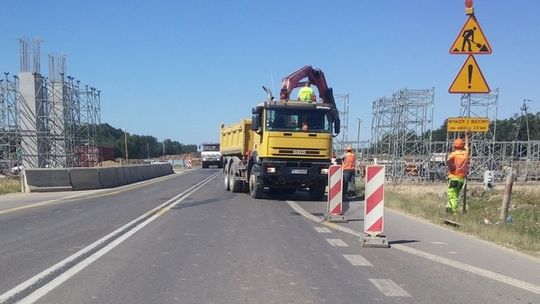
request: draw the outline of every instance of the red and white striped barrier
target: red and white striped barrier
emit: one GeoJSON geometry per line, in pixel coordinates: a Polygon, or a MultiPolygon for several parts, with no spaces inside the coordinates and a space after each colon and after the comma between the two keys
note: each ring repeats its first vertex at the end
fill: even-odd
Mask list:
{"type": "Polygon", "coordinates": [[[191,169],[192,167],[192,162],[191,157],[188,157],[187,161],[187,165],[186,163],[188,169],[191,169]]]}
{"type": "Polygon", "coordinates": [[[365,203],[364,212],[364,231],[367,235],[363,240],[363,245],[367,246],[388,247],[386,239],[381,233],[384,231],[384,191],[385,167],[380,165],[371,165],[366,167],[365,203]]]}
{"type": "Polygon", "coordinates": [[[343,209],[342,207],[343,203],[343,170],[341,165],[330,165],[328,173],[328,185],[327,208],[327,213],[326,217],[327,221],[334,222],[346,222],[346,218],[342,215],[343,209]]]}

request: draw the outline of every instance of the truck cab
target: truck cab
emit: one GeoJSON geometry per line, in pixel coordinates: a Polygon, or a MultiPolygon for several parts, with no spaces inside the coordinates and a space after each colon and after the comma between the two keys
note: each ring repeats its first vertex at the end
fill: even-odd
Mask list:
{"type": "MultiPolygon", "coordinates": [[[[308,188],[313,199],[320,199],[324,193],[327,182],[328,168],[331,164],[334,123],[332,108],[330,104],[300,102],[289,100],[264,102],[253,109],[252,125],[251,127],[254,132],[253,148],[250,158],[252,165],[249,171],[253,172],[255,176],[251,179],[261,179],[257,181],[249,180],[250,188],[255,187],[259,184],[274,190],[280,190],[284,192],[292,192],[297,189],[308,188]]],[[[262,191],[262,189],[249,189],[256,192],[262,191]]]]}
{"type": "Polygon", "coordinates": [[[207,168],[213,164],[219,168],[223,168],[223,161],[222,156],[220,152],[220,143],[202,143],[201,146],[201,160],[202,168],[207,168]]]}

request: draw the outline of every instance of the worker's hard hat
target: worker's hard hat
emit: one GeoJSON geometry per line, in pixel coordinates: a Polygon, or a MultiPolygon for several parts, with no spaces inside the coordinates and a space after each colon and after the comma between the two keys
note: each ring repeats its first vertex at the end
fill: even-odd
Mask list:
{"type": "Polygon", "coordinates": [[[453,146],[456,149],[463,149],[464,147],[464,143],[462,139],[460,138],[458,138],[454,141],[453,146]]]}
{"type": "Polygon", "coordinates": [[[346,151],[352,151],[352,147],[350,145],[346,147],[346,151]]]}

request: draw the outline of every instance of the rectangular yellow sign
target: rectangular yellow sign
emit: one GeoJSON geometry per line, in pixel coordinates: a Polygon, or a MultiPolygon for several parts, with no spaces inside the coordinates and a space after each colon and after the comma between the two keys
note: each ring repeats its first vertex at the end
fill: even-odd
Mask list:
{"type": "Polygon", "coordinates": [[[486,117],[473,117],[475,118],[467,117],[454,117],[452,118],[448,118],[447,131],[450,132],[463,132],[467,131],[472,132],[489,132],[489,119],[486,117]]]}

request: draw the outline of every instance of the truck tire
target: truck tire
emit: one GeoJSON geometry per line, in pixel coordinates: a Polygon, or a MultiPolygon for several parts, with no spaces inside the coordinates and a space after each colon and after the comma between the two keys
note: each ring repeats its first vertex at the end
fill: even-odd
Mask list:
{"type": "Polygon", "coordinates": [[[230,190],[229,183],[229,174],[230,166],[228,171],[227,169],[223,170],[224,182],[224,186],[226,191],[229,191],[230,190]]]}
{"type": "Polygon", "coordinates": [[[202,168],[205,169],[203,168],[208,168],[208,164],[207,164],[204,162],[202,162],[202,168]]]}
{"type": "Polygon", "coordinates": [[[326,185],[323,183],[317,183],[309,187],[309,189],[310,199],[316,201],[321,201],[324,196],[326,188],[326,185]]]}
{"type": "Polygon", "coordinates": [[[237,193],[242,191],[242,182],[241,180],[237,180],[236,175],[235,175],[233,170],[229,170],[229,178],[228,176],[229,182],[229,187],[232,192],[237,193]]]}
{"type": "Polygon", "coordinates": [[[263,186],[259,178],[254,171],[256,164],[252,169],[250,173],[249,182],[249,188],[250,196],[253,198],[257,199],[261,197],[263,190],[263,186]]]}

